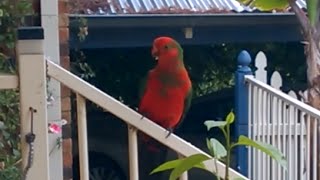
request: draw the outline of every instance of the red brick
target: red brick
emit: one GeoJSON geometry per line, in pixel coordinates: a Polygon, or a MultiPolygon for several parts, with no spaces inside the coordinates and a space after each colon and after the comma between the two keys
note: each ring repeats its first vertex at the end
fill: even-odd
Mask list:
{"type": "Polygon", "coordinates": [[[59,27],[68,27],[69,25],[69,18],[67,14],[60,14],[59,17],[59,27]]]}
{"type": "Polygon", "coordinates": [[[62,139],[68,139],[72,138],[72,129],[71,124],[67,124],[63,126],[62,127],[62,139]]]}
{"type": "Polygon", "coordinates": [[[63,147],[62,145],[63,151],[63,163],[64,167],[72,167],[72,139],[70,138],[68,139],[64,139],[62,143],[63,143],[63,147]]]}
{"type": "Polygon", "coordinates": [[[60,43],[60,48],[59,46],[60,50],[60,56],[69,56],[69,43],[60,43]]]}
{"type": "MultiPolygon", "coordinates": [[[[72,163],[73,159],[72,152],[72,148],[71,129],[71,101],[70,99],[71,93],[70,89],[63,85],[61,87],[61,108],[62,118],[68,121],[68,124],[64,126],[63,131],[63,142],[62,146],[63,150],[63,172],[64,180],[72,180],[72,163]]],[[[71,0],[58,0],[59,20],[59,35],[60,47],[59,45],[60,51],[60,65],[69,71],[70,69],[69,46],[69,31],[68,27],[69,25],[69,21],[68,14],[70,10],[70,4],[71,0]]]]}
{"type": "Polygon", "coordinates": [[[71,93],[71,91],[67,86],[63,85],[61,85],[61,98],[70,97],[71,93]]]}
{"type": "Polygon", "coordinates": [[[70,57],[68,56],[61,56],[60,59],[60,65],[64,68],[70,71],[70,57]]]}
{"type": "Polygon", "coordinates": [[[59,30],[59,38],[60,44],[67,44],[69,40],[69,28],[65,27],[60,27],[59,30]]]}
{"type": "Polygon", "coordinates": [[[35,13],[40,13],[40,0],[33,0],[32,2],[32,6],[35,13]]]}
{"type": "Polygon", "coordinates": [[[63,180],[72,180],[73,176],[73,174],[72,167],[64,167],[63,170],[63,180]]]}
{"type": "Polygon", "coordinates": [[[68,13],[70,10],[70,5],[68,1],[64,1],[60,0],[58,2],[58,8],[59,14],[66,13],[68,13]]]}
{"type": "Polygon", "coordinates": [[[63,112],[67,111],[71,111],[71,104],[70,97],[63,97],[65,98],[61,98],[61,111],[63,112]]]}
{"type": "Polygon", "coordinates": [[[69,123],[71,123],[71,111],[63,111],[62,114],[62,119],[64,119],[69,123]]]}

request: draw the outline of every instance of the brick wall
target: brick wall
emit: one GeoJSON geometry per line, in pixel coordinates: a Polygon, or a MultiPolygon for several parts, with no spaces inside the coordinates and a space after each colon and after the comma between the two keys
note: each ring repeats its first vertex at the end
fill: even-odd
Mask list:
{"type": "MultiPolygon", "coordinates": [[[[62,118],[68,121],[67,125],[63,126],[63,141],[62,145],[63,151],[63,172],[64,180],[68,180],[72,179],[72,150],[71,127],[71,102],[70,98],[71,90],[61,84],[61,104],[62,118]]],[[[69,20],[67,14],[69,12],[70,8],[69,4],[69,0],[58,0],[59,12],[59,29],[60,51],[60,62],[61,66],[69,70],[70,69],[69,46],[69,20]]]]}

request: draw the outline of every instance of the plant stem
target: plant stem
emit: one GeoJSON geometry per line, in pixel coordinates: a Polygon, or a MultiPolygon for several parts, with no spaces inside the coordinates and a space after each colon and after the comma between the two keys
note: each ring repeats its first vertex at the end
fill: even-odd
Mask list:
{"type": "MultiPolygon", "coordinates": [[[[226,177],[227,179],[229,175],[228,168],[229,170],[228,166],[230,165],[227,165],[229,157],[229,151],[228,151],[230,148],[230,144],[229,129],[229,124],[228,126],[227,124],[226,129],[222,128],[220,128],[223,133],[224,137],[225,137],[226,145],[227,154],[226,159],[226,164],[225,169],[226,167],[225,172],[226,170],[225,179],[227,180],[226,177]]],[[[217,176],[219,179],[220,180],[220,178],[221,177],[217,176]]]]}
{"type": "Polygon", "coordinates": [[[12,165],[15,166],[19,164],[21,161],[22,163],[22,158],[21,158],[12,165]]]}
{"type": "Polygon", "coordinates": [[[226,167],[225,172],[226,170],[225,176],[225,180],[229,180],[229,175],[230,159],[231,153],[230,140],[231,136],[230,138],[230,126],[229,123],[226,127],[226,132],[227,136],[226,141],[226,148],[227,152],[226,161],[226,167]]]}
{"type": "Polygon", "coordinates": [[[218,180],[221,180],[220,176],[217,174],[219,174],[218,171],[218,167],[217,163],[218,159],[216,155],[214,155],[215,168],[216,176],[218,180]]]}

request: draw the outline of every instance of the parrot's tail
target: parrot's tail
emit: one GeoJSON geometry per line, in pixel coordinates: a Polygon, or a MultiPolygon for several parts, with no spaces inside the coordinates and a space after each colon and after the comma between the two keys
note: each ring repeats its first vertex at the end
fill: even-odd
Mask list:
{"type": "Polygon", "coordinates": [[[161,148],[161,144],[157,141],[149,136],[143,133],[141,133],[141,139],[144,145],[146,145],[148,151],[156,153],[160,152],[161,148]]]}

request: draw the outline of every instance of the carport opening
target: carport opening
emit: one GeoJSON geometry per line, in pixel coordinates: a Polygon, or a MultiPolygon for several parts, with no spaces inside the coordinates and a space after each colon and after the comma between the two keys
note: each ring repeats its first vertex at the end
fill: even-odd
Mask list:
{"type": "MultiPolygon", "coordinates": [[[[236,59],[239,52],[244,49],[248,50],[252,57],[253,65],[255,56],[259,51],[263,51],[267,56],[268,60],[267,71],[272,72],[277,69],[282,75],[285,85],[282,87],[284,91],[289,90],[296,90],[303,89],[306,85],[304,54],[302,44],[290,42],[291,43],[269,43],[265,44],[259,43],[224,44],[214,45],[182,45],[184,52],[184,61],[190,75],[193,84],[194,96],[191,108],[182,125],[176,132],[177,134],[201,149],[207,151],[205,140],[206,137],[211,136],[224,141],[219,131],[211,131],[208,133],[203,123],[206,120],[222,120],[233,107],[234,101],[234,73],[236,69],[236,59]]],[[[138,94],[139,82],[153,66],[155,66],[156,61],[151,57],[151,43],[149,47],[112,48],[98,49],[71,50],[71,55],[72,71],[88,81],[100,89],[136,110],[139,101],[138,94]]],[[[126,124],[91,103],[87,103],[88,115],[88,123],[89,151],[95,152],[97,151],[115,161],[120,168],[127,174],[126,163],[128,158],[127,147],[127,129],[126,124]]],[[[77,128],[74,122],[73,136],[76,137],[77,128]]],[[[77,142],[76,138],[73,139],[74,147],[76,152],[77,142]]],[[[195,170],[195,175],[200,174],[195,170]]],[[[193,176],[192,170],[189,177],[193,176]]],[[[165,158],[160,162],[165,162],[165,158]]],[[[75,107],[73,111],[75,115],[75,107]]],[[[252,66],[253,70],[256,68],[252,66]]]]}

